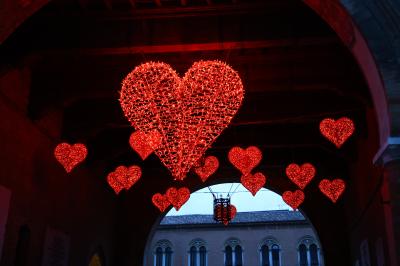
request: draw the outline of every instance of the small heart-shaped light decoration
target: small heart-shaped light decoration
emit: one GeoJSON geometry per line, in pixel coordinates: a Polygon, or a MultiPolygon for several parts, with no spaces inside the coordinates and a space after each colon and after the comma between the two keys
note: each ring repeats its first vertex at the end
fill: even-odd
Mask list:
{"type": "Polygon", "coordinates": [[[110,173],[107,178],[107,180],[109,184],[114,190],[117,194],[123,189],[128,190],[140,179],[142,172],[140,167],[134,165],[129,167],[122,166],[118,166],[115,171],[110,173]]]}
{"type": "Polygon", "coordinates": [[[166,196],[159,193],[153,195],[152,200],[153,204],[162,212],[164,212],[170,205],[170,203],[166,196]]]}
{"type": "Polygon", "coordinates": [[[306,163],[300,166],[296,164],[292,164],[288,165],[286,169],[286,174],[291,181],[296,184],[299,188],[303,190],[307,185],[314,177],[316,172],[315,168],[312,164],[308,163],[306,163]]]}
{"type": "Polygon", "coordinates": [[[327,179],[323,179],[319,184],[319,188],[322,193],[326,196],[334,203],[338,202],[337,201],[344,191],[346,186],[345,182],[341,179],[336,179],[331,181],[327,179]]]}
{"type": "Polygon", "coordinates": [[[262,158],[262,154],[261,150],[254,146],[251,146],[246,149],[243,149],[239,147],[234,147],[229,151],[228,156],[229,161],[240,171],[241,171],[243,175],[246,175],[250,173],[260,162],[262,158]]]}
{"type": "Polygon", "coordinates": [[[241,182],[244,187],[250,191],[253,196],[255,196],[258,191],[264,186],[266,182],[266,178],[263,174],[258,172],[259,173],[253,174],[255,175],[250,174],[244,175],[241,177],[241,182]]]}
{"type": "Polygon", "coordinates": [[[136,151],[142,159],[143,160],[144,160],[156,149],[161,145],[162,141],[162,135],[157,131],[159,130],[153,130],[151,131],[147,134],[142,131],[138,130],[138,131],[133,132],[130,137],[129,142],[132,149],[136,151]]]}
{"type": "Polygon", "coordinates": [[[62,143],[58,145],[57,145],[54,151],[54,155],[58,162],[63,166],[67,173],[71,172],[74,168],[76,166],[80,163],[86,158],[87,154],[87,149],[85,145],[80,143],[78,143],[71,145],[67,143],[62,143]]]}
{"type": "Polygon", "coordinates": [[[295,210],[303,203],[305,197],[304,193],[300,190],[297,190],[293,192],[289,191],[284,192],[282,196],[283,200],[290,206],[295,210]]]}
{"type": "Polygon", "coordinates": [[[233,205],[229,205],[230,209],[230,221],[226,220],[223,220],[222,223],[226,226],[233,220],[236,215],[237,211],[236,207],[233,205]]]}
{"type": "Polygon", "coordinates": [[[211,176],[211,175],[215,173],[219,166],[219,162],[216,156],[209,156],[207,157],[206,157],[202,165],[199,166],[194,168],[195,173],[199,176],[203,183],[204,182],[211,176]]]}
{"type": "Polygon", "coordinates": [[[185,203],[189,200],[190,196],[190,191],[188,188],[184,187],[177,189],[173,187],[170,187],[166,192],[166,196],[169,202],[173,205],[177,212],[183,205],[185,203]]]}
{"type": "Polygon", "coordinates": [[[320,126],[320,130],[321,134],[331,142],[336,145],[337,148],[340,148],[353,133],[355,129],[355,128],[354,124],[352,120],[346,117],[343,117],[335,121],[334,119],[328,118],[325,119],[321,121],[320,126]]]}

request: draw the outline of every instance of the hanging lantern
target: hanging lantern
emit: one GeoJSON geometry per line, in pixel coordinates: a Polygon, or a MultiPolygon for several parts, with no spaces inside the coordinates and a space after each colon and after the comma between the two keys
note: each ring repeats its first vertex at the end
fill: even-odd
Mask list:
{"type": "Polygon", "coordinates": [[[232,206],[230,202],[230,198],[214,198],[214,220],[218,222],[222,223],[226,225],[231,221],[232,217],[231,213],[232,211],[232,206]]]}

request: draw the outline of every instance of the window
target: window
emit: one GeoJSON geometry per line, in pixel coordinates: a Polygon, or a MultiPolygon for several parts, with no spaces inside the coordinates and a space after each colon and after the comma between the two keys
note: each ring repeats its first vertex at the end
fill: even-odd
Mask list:
{"type": "Polygon", "coordinates": [[[173,254],[171,241],[166,240],[161,240],[156,243],[154,250],[154,266],[172,266],[172,254],[173,254]]]}
{"type": "Polygon", "coordinates": [[[225,266],[243,266],[243,250],[241,245],[240,244],[239,240],[235,239],[231,239],[226,242],[225,247],[224,254],[225,252],[225,266]]]}
{"type": "Polygon", "coordinates": [[[268,238],[263,240],[263,241],[260,248],[261,266],[280,266],[280,248],[276,239],[270,237],[268,238]]]}
{"type": "Polygon", "coordinates": [[[299,246],[298,247],[298,254],[299,266],[320,266],[320,252],[318,247],[315,241],[312,237],[304,237],[300,242],[299,246]]]}
{"type": "Polygon", "coordinates": [[[189,247],[190,245],[189,254],[189,266],[207,266],[207,252],[206,245],[204,241],[200,239],[195,239],[190,242],[189,247]]]}

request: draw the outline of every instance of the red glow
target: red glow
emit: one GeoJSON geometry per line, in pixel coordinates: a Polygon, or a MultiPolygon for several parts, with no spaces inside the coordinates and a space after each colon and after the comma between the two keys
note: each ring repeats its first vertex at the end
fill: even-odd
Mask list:
{"type": "Polygon", "coordinates": [[[336,121],[333,119],[328,118],[321,121],[320,126],[320,130],[321,134],[331,142],[336,145],[337,148],[340,148],[345,142],[353,133],[355,129],[354,123],[351,119],[344,117],[342,117],[336,121]]]}
{"type": "Polygon", "coordinates": [[[251,192],[254,197],[258,191],[265,185],[266,181],[266,177],[261,173],[257,173],[253,175],[251,174],[243,175],[241,178],[241,182],[243,186],[251,192]]]}
{"type": "Polygon", "coordinates": [[[319,184],[319,188],[321,192],[325,195],[335,204],[344,191],[346,186],[345,181],[344,181],[340,179],[336,179],[331,181],[327,179],[323,179],[319,184]]]}
{"type": "Polygon", "coordinates": [[[153,130],[147,134],[141,131],[136,131],[131,134],[129,141],[131,148],[136,151],[142,159],[143,160],[144,160],[156,149],[160,146],[162,141],[162,137],[160,133],[156,130],[153,130]]]}
{"type": "Polygon", "coordinates": [[[239,147],[234,147],[229,151],[228,156],[229,161],[239,170],[241,171],[243,175],[246,175],[250,173],[254,167],[256,167],[261,161],[262,157],[262,153],[258,148],[254,146],[251,146],[246,149],[243,149],[239,147]]]}
{"type": "Polygon", "coordinates": [[[130,168],[123,166],[118,166],[115,171],[108,174],[107,179],[108,182],[115,192],[117,194],[124,189],[129,190],[131,186],[132,186],[140,179],[142,172],[140,167],[135,165],[133,166],[128,167],[130,168]]]}
{"type": "Polygon", "coordinates": [[[177,74],[170,66],[164,63],[149,62],[138,66],[123,80],[120,98],[120,103],[125,115],[135,129],[142,131],[147,134],[153,130],[158,130],[162,136],[162,144],[154,151],[160,159],[171,172],[175,180],[183,180],[190,169],[204,154],[220,134],[228,125],[240,106],[244,95],[243,85],[237,72],[226,64],[219,61],[200,61],[194,63],[192,67],[188,70],[182,79],[177,74]]]}
{"type": "Polygon", "coordinates": [[[158,193],[154,195],[153,194],[152,200],[153,204],[162,212],[164,212],[170,205],[171,204],[167,198],[168,197],[159,193],[158,193]]]}
{"type": "Polygon", "coordinates": [[[188,188],[184,187],[177,189],[173,187],[170,187],[166,192],[166,196],[169,202],[173,205],[177,212],[183,205],[185,203],[189,200],[190,196],[190,191],[188,188]]]}
{"type": "Polygon", "coordinates": [[[215,173],[219,166],[219,162],[217,157],[213,156],[210,156],[206,157],[202,165],[199,166],[194,168],[195,173],[199,176],[203,183],[204,182],[211,176],[211,175],[215,173]]]}
{"type": "Polygon", "coordinates": [[[71,172],[74,168],[86,158],[87,154],[87,149],[85,145],[80,143],[78,143],[71,145],[67,143],[62,143],[58,145],[57,145],[54,151],[54,155],[55,157],[64,168],[65,169],[67,173],[71,172]]]}
{"type": "Polygon", "coordinates": [[[300,166],[296,164],[290,164],[286,169],[286,174],[291,181],[296,184],[299,188],[303,190],[307,185],[314,177],[316,172],[315,168],[312,164],[308,163],[306,163],[300,166]]]}
{"type": "Polygon", "coordinates": [[[233,220],[237,213],[237,210],[235,206],[233,205],[229,205],[230,209],[230,221],[224,220],[221,222],[226,226],[233,220]]]}
{"type": "Polygon", "coordinates": [[[302,204],[305,198],[305,197],[304,193],[300,190],[297,190],[293,192],[289,191],[284,192],[282,196],[283,200],[290,206],[295,210],[302,204]]]}

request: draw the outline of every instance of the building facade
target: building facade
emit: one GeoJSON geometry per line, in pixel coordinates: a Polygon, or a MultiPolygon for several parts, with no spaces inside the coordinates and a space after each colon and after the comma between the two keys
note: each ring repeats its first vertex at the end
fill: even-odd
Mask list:
{"type": "Polygon", "coordinates": [[[199,215],[165,216],[149,243],[146,254],[144,266],[246,266],[320,266],[324,265],[323,260],[323,253],[318,238],[311,225],[299,211],[281,210],[277,211],[247,212],[238,213],[232,222],[227,226],[214,222],[212,215],[199,215]]]}

